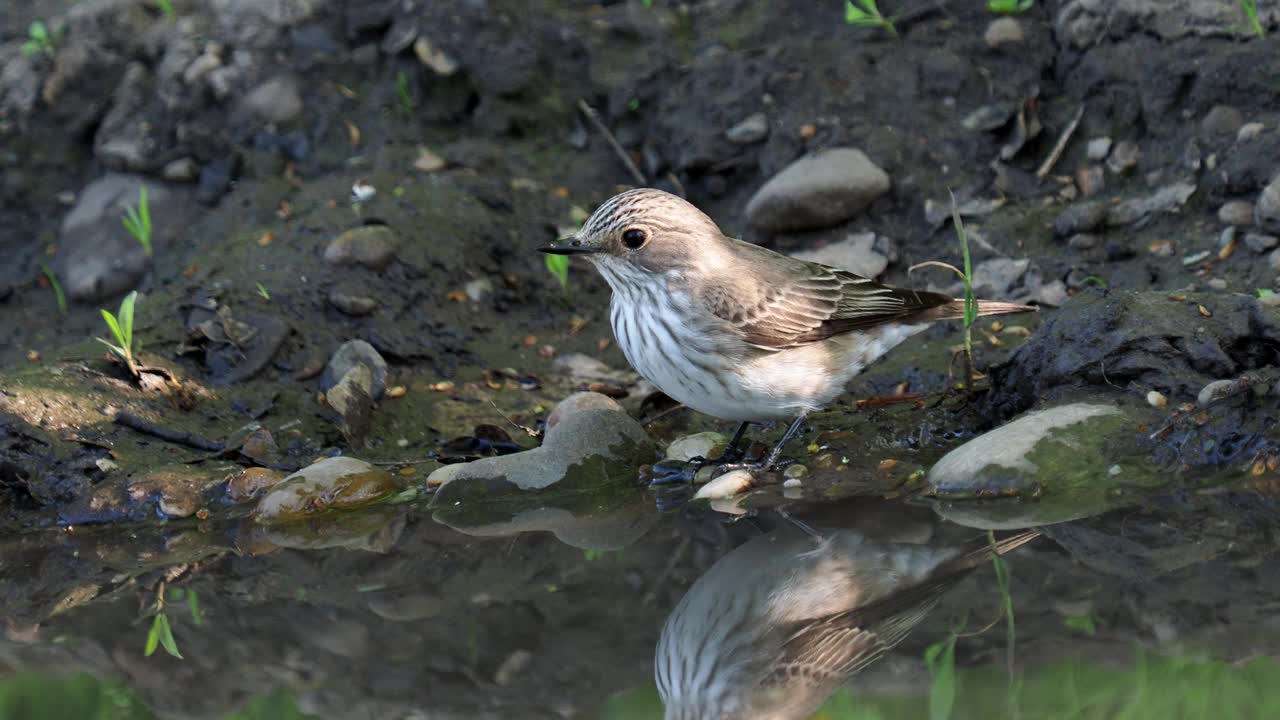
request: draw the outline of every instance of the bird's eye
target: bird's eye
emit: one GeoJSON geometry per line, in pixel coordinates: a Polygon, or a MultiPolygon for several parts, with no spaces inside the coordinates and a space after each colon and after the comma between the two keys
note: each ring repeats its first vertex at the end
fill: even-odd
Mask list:
{"type": "Polygon", "coordinates": [[[637,228],[632,228],[625,231],[622,235],[622,241],[625,246],[630,249],[637,249],[644,245],[648,238],[648,234],[645,230],[637,228]]]}

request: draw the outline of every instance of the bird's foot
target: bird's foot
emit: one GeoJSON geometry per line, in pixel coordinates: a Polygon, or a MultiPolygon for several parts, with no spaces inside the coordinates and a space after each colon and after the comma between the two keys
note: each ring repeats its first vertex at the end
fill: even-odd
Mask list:
{"type": "Polygon", "coordinates": [[[716,459],[707,459],[700,456],[696,456],[686,461],[672,460],[662,460],[652,466],[649,482],[650,486],[655,487],[683,484],[693,484],[699,471],[707,467],[719,467],[735,463],[741,464],[747,452],[741,449],[729,447],[716,459]]]}
{"type": "Polygon", "coordinates": [[[753,462],[734,462],[722,463],[716,466],[716,475],[720,475],[737,470],[745,470],[754,474],[780,470],[798,461],[790,459],[771,459],[767,457],[753,462]]]}

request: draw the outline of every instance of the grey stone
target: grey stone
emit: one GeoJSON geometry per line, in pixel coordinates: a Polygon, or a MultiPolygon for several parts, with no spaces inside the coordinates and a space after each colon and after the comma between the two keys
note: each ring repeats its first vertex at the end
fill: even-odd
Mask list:
{"type": "Polygon", "coordinates": [[[1218,210],[1219,221],[1228,225],[1248,227],[1253,224],[1254,216],[1254,205],[1246,201],[1237,201],[1225,202],[1218,210]]]}
{"type": "Polygon", "coordinates": [[[843,239],[819,248],[793,252],[792,256],[806,261],[815,262],[849,271],[868,278],[876,278],[885,271],[889,263],[889,257],[876,250],[877,240],[875,233],[869,232],[847,236],[843,239]]]}
{"type": "Polygon", "coordinates": [[[369,504],[401,490],[402,484],[398,477],[367,462],[355,458],[338,456],[321,460],[298,471],[274,486],[259,502],[255,511],[255,521],[265,524],[298,521],[318,512],[337,509],[349,509],[369,504]]]}
{"type": "Polygon", "coordinates": [[[547,431],[542,446],[518,453],[486,458],[437,470],[427,480],[428,485],[441,484],[434,502],[443,505],[467,497],[473,492],[488,496],[505,486],[521,490],[538,490],[570,479],[578,483],[597,483],[603,480],[601,466],[633,467],[643,462],[652,461],[653,443],[641,426],[615,403],[605,398],[608,403],[598,400],[590,404],[574,401],[584,408],[559,418],[557,423],[547,431]]]}
{"type": "Polygon", "coordinates": [[[728,438],[719,432],[702,432],[678,438],[670,443],[665,452],[665,460],[689,461],[697,456],[708,460],[717,458],[728,444],[728,438]]]}
{"type": "Polygon", "coordinates": [[[590,356],[580,353],[566,353],[556,357],[552,364],[553,368],[569,377],[573,382],[580,383],[605,382],[628,385],[636,381],[637,375],[630,371],[613,369],[603,362],[590,356]]]}
{"type": "Polygon", "coordinates": [[[1115,144],[1107,160],[1107,166],[1112,172],[1122,175],[1128,175],[1135,169],[1142,155],[1140,148],[1134,142],[1126,140],[1115,144]]]}
{"type": "Polygon", "coordinates": [[[1097,235],[1089,233],[1078,233],[1071,236],[1067,241],[1067,246],[1074,250],[1088,250],[1097,247],[1101,244],[1101,238],[1097,235]]]}
{"type": "Polygon", "coordinates": [[[178,182],[193,182],[199,175],[199,166],[193,158],[189,157],[183,157],[172,161],[166,164],[162,171],[162,176],[167,180],[178,182]]]}
{"type": "Polygon", "coordinates": [[[1021,44],[1025,38],[1024,32],[1020,23],[1017,19],[1010,17],[1002,17],[991,21],[984,33],[984,41],[988,47],[995,49],[1004,46],[1021,44]]]}
{"type": "Polygon", "coordinates": [[[327,297],[330,304],[345,314],[353,316],[365,316],[375,311],[378,306],[377,300],[364,294],[359,291],[344,285],[338,285],[331,289],[327,297]]]}
{"type": "Polygon", "coordinates": [[[852,217],[890,189],[890,177],[860,150],[849,148],[834,148],[803,157],[789,165],[763,185],[747,204],[747,216],[750,223],[758,229],[772,232],[821,228],[842,222],[852,217]]]}
{"type": "Polygon", "coordinates": [[[1280,175],[1276,175],[1260,193],[1255,206],[1255,223],[1267,233],[1280,233],[1280,175]]]}
{"type": "Polygon", "coordinates": [[[731,142],[744,145],[757,143],[767,139],[769,132],[769,125],[767,115],[758,112],[749,116],[726,131],[725,136],[731,142]]]}
{"type": "Polygon", "coordinates": [[[1111,138],[1105,136],[1092,139],[1088,142],[1086,153],[1089,160],[1095,162],[1100,162],[1106,159],[1112,147],[1112,142],[1111,138]]]}
{"type": "Polygon", "coordinates": [[[242,101],[245,108],[265,121],[278,124],[286,124],[298,117],[304,109],[303,102],[297,80],[291,76],[281,75],[270,79],[257,86],[246,95],[242,101]]]}
{"type": "Polygon", "coordinates": [[[1239,384],[1234,380],[1225,380],[1217,380],[1209,383],[1197,394],[1197,404],[1202,407],[1206,406],[1217,400],[1230,394],[1237,390],[1239,384]]]}
{"type": "Polygon", "coordinates": [[[365,225],[346,231],[333,240],[327,247],[324,254],[325,262],[336,265],[359,264],[374,270],[383,270],[394,260],[397,241],[397,234],[387,225],[365,225]]]}
{"type": "Polygon", "coordinates": [[[372,345],[362,340],[352,340],[341,345],[329,359],[321,378],[321,387],[326,390],[335,386],[354,368],[361,365],[366,366],[371,373],[370,396],[376,401],[384,395],[389,370],[385,360],[372,345]]]}
{"type": "Polygon", "coordinates": [[[1249,142],[1259,136],[1265,128],[1264,124],[1257,122],[1251,122],[1243,125],[1238,129],[1236,140],[1239,143],[1249,142]]]}
{"type": "Polygon", "coordinates": [[[1244,124],[1244,119],[1240,111],[1230,105],[1216,105],[1207,112],[1201,122],[1201,130],[1207,134],[1214,135],[1235,136],[1244,124]]]}
{"type": "Polygon", "coordinates": [[[1245,245],[1252,251],[1257,254],[1263,254],[1277,247],[1280,243],[1280,239],[1273,235],[1268,235],[1257,233],[1247,233],[1244,238],[1245,245]]]}
{"type": "Polygon", "coordinates": [[[13,110],[19,115],[25,116],[33,110],[39,95],[41,79],[31,58],[20,51],[21,42],[15,41],[0,47],[0,111],[13,110]]]}

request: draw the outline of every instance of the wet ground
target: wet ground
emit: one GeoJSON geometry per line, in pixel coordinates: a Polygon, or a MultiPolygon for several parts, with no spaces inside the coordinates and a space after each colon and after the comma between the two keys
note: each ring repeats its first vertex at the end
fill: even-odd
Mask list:
{"type": "MultiPolygon", "coordinates": [[[[674,717],[765,717],[769,701],[794,702],[780,717],[1277,717],[1280,589],[1272,568],[1280,516],[1280,9],[1261,7],[1259,35],[1233,0],[1049,1],[1001,19],[979,2],[881,3],[895,30],[845,24],[839,3],[701,2],[210,2],[107,0],[0,3],[0,417],[0,717],[660,717],[660,683],[674,717]],[[682,193],[733,235],[904,285],[960,293],[953,274],[926,261],[962,264],[948,194],[965,220],[981,296],[1037,304],[1038,314],[981,321],[971,330],[980,381],[963,388],[959,324],[934,326],[870,368],[787,451],[793,470],[690,504],[693,487],[646,488],[653,476],[698,477],[671,444],[733,425],[677,409],[628,368],[609,331],[606,285],[575,263],[563,286],[531,249],[577,226],[600,201],[636,183],[682,193]],[[771,220],[747,208],[794,160],[855,147],[891,181],[841,218],[792,186],[793,215],[771,220]],[[137,376],[97,341],[127,291],[137,290],[137,376]],[[145,186],[156,225],[150,254],[120,224],[145,186]],[[991,562],[980,544],[1030,527],[1043,535],[991,562]],[[305,472],[336,457],[370,462],[320,480],[305,472]],[[691,610],[707,605],[733,623],[725,636],[691,610]],[[551,411],[577,391],[578,416],[551,411]]],[[[761,454],[782,428],[753,428],[749,453],[761,454]]]]}
{"type": "MultiPolygon", "coordinates": [[[[987,543],[982,531],[943,521],[931,507],[871,500],[788,506],[785,518],[769,511],[744,517],[691,508],[658,515],[647,492],[637,492],[631,504],[600,511],[547,507],[462,521],[443,508],[399,507],[269,531],[253,525],[191,522],[117,530],[86,528],[9,537],[3,544],[5,634],[0,643],[0,709],[6,718],[121,717],[290,717],[277,708],[324,718],[451,717],[660,717],[654,677],[655,652],[666,622],[682,629],[661,652],[679,677],[683,701],[747,702],[766,675],[752,676],[781,652],[778,636],[854,587],[876,603],[855,623],[875,629],[885,615],[918,608],[917,573],[931,562],[926,556],[987,543]],[[143,656],[160,597],[180,660],[160,648],[143,656]],[[737,664],[739,674],[712,688],[712,678],[737,664]],[[705,628],[713,623],[733,625],[724,639],[705,628]],[[820,556],[821,574],[803,575],[820,556]]],[[[1002,619],[1003,587],[985,554],[972,571],[940,580],[904,639],[841,688],[820,717],[922,717],[949,676],[955,684],[952,717],[1096,717],[1188,717],[1211,701],[1210,717],[1267,717],[1275,710],[1280,587],[1273,572],[1277,507],[1267,496],[1243,491],[1153,497],[1126,509],[1057,526],[1005,556],[1011,624],[1002,619]],[[953,667],[926,667],[926,650],[956,634],[953,667]]],[[[832,690],[785,684],[791,698],[832,690]]],[[[981,525],[980,508],[965,521],[981,525]]]]}

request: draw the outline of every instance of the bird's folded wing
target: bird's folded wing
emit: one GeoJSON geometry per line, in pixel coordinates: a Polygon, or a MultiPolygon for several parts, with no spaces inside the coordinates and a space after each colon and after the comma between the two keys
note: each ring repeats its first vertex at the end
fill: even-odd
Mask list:
{"type": "Polygon", "coordinates": [[[742,243],[757,260],[747,265],[757,272],[741,274],[722,283],[710,284],[702,291],[702,299],[709,311],[739,331],[745,342],[767,349],[785,349],[820,341],[841,333],[870,328],[889,322],[909,320],[927,310],[950,303],[953,299],[942,294],[889,287],[849,272],[776,254],[765,249],[742,243]]]}

